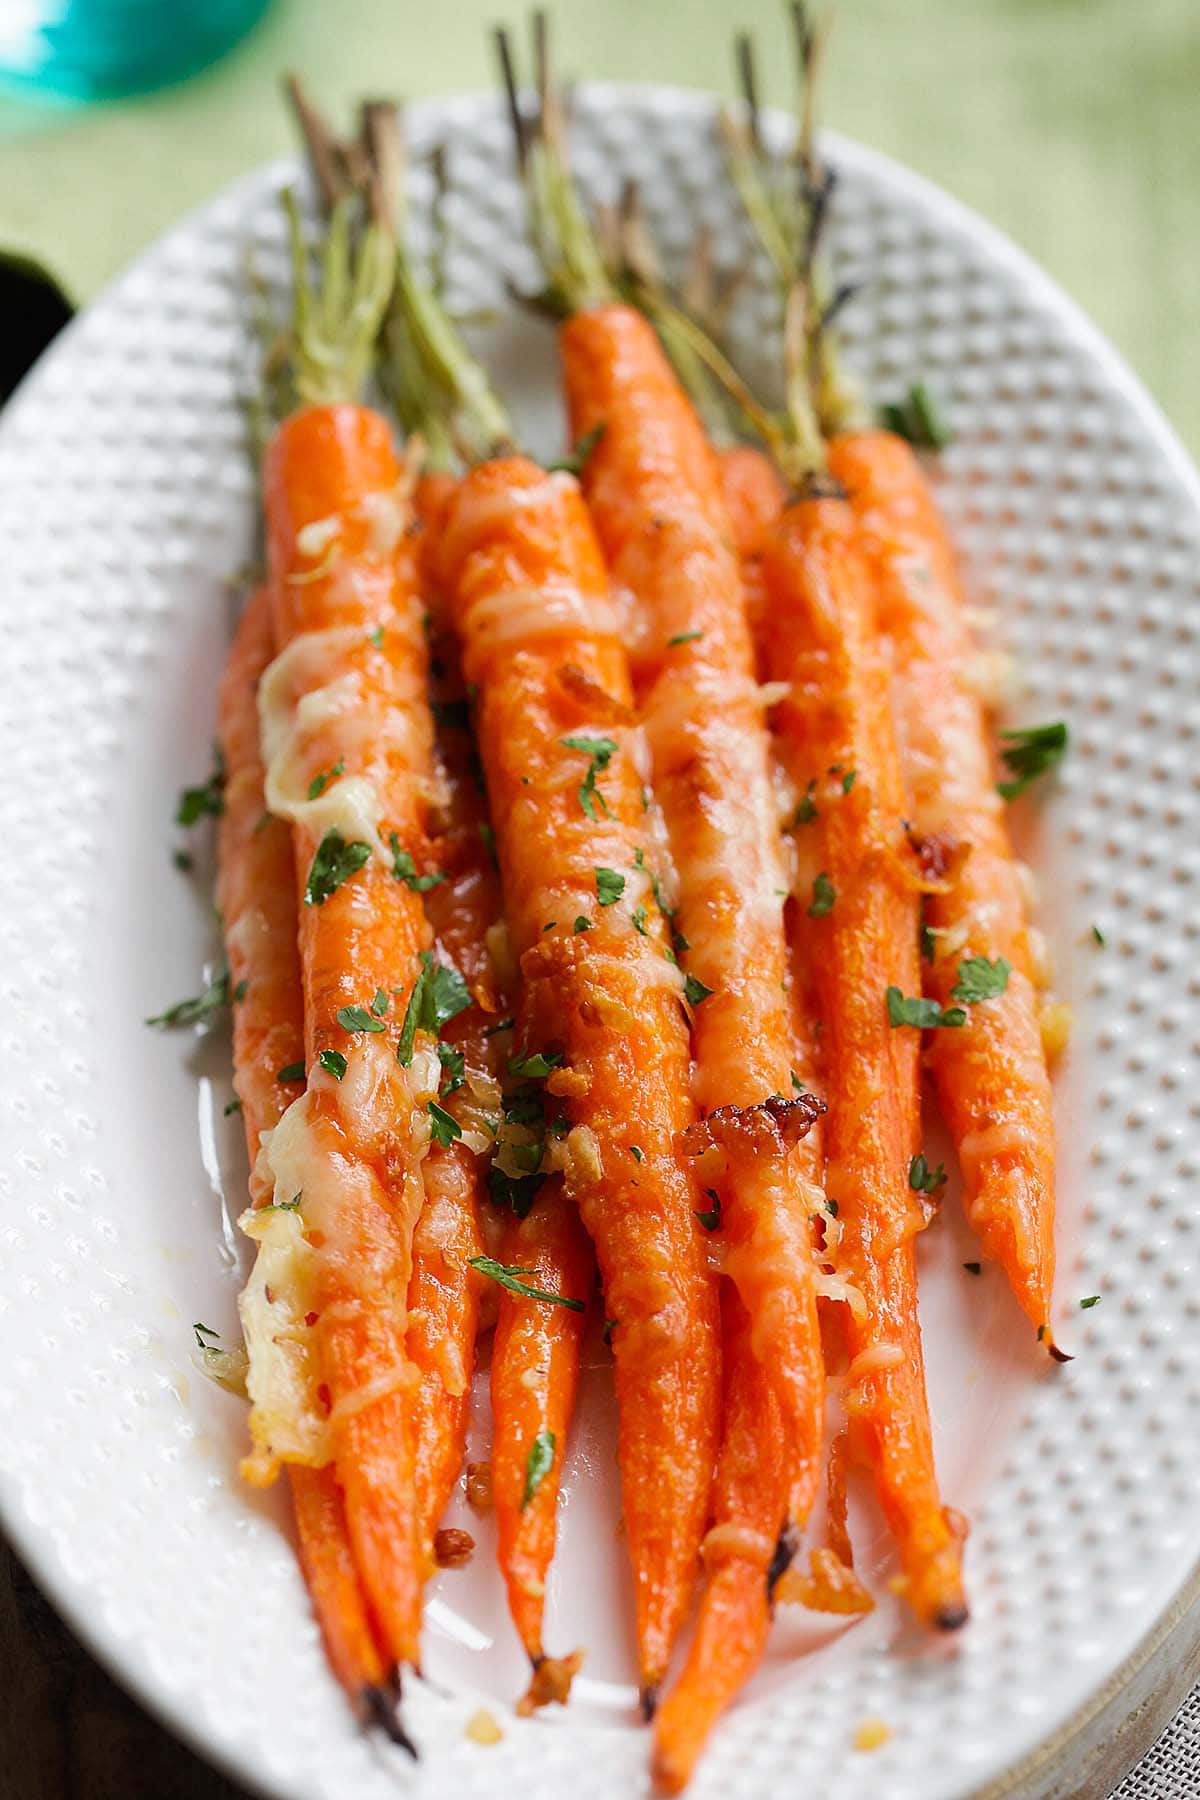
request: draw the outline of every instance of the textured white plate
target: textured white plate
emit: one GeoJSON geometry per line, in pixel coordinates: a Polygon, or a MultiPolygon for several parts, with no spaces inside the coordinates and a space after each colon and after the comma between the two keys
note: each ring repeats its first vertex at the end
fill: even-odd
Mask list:
{"type": "MultiPolygon", "coordinates": [[[[1141,390],[1071,305],[996,235],[932,189],[872,154],[836,140],[838,271],[871,279],[848,319],[853,357],[880,396],[922,375],[944,400],[958,432],[941,484],[978,599],[1026,671],[1020,718],[1069,717],[1074,749],[1061,780],[1021,817],[1077,1038],[1058,1081],[1062,1158],[1058,1337],[1078,1358],[1048,1371],[995,1272],[964,1274],[973,1252],[951,1201],[922,1241],[922,1302],[939,1460],[946,1496],[971,1513],[972,1626],[952,1645],[931,1646],[887,1596],[887,1536],[860,1500],[862,1564],[881,1599],[875,1616],[848,1632],[782,1620],[766,1667],[715,1739],[696,1796],[802,1793],[819,1800],[958,1800],[987,1788],[1087,1705],[1167,1612],[1200,1556],[1200,1287],[1196,1272],[1200,1024],[1200,616],[1196,586],[1200,488],[1182,452],[1141,390]],[[893,1727],[891,1743],[870,1756],[852,1749],[854,1726],[870,1715],[893,1727]]],[[[190,1322],[232,1330],[242,1170],[220,1036],[161,1038],[140,1019],[195,986],[212,942],[203,882],[172,870],[170,817],[177,788],[207,767],[214,687],[231,609],[225,582],[252,548],[253,504],[237,400],[251,366],[240,292],[245,247],[279,265],[278,167],[251,177],[167,237],[69,331],[0,420],[0,633],[4,903],[0,916],[0,1498],[17,1547],[94,1649],[180,1732],[247,1781],[288,1800],[381,1800],[412,1772],[355,1731],[323,1665],[279,1503],[238,1486],[242,1409],[192,1369],[190,1322]]],[[[602,1356],[589,1374],[552,1594],[550,1645],[588,1644],[592,1655],[570,1712],[519,1725],[504,1710],[522,1678],[484,1531],[473,1567],[438,1579],[427,1635],[428,1685],[410,1698],[424,1793],[589,1800],[641,1791],[646,1737],[631,1726],[628,1628],[602,1356]],[[462,1721],[481,1693],[505,1722],[504,1743],[485,1750],[462,1740],[462,1721]]],[[[575,146],[588,186],[608,194],[636,174],[655,223],[675,250],[704,218],[730,266],[746,260],[746,243],[711,144],[709,103],[676,92],[600,89],[583,92],[575,146]]],[[[503,127],[492,105],[467,99],[415,111],[415,145],[451,144],[454,297],[472,308],[502,303],[504,279],[529,279],[503,127]]],[[[508,314],[483,344],[538,449],[559,445],[551,337],[508,314]]],[[[753,342],[763,302],[749,298],[741,325],[753,342]]]]}

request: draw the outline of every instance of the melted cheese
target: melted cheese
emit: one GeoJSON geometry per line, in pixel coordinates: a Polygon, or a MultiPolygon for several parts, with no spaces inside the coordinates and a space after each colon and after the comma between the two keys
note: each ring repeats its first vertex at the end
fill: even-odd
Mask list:
{"type": "Polygon", "coordinates": [[[244,1479],[261,1487],[274,1480],[284,1460],[319,1468],[331,1457],[328,1423],[318,1394],[319,1378],[314,1331],[305,1321],[315,1309],[315,1253],[304,1237],[304,1224],[298,1212],[261,1209],[246,1212],[239,1222],[243,1231],[259,1245],[254,1264],[238,1304],[249,1360],[245,1386],[251,1402],[249,1421],[253,1450],[240,1466],[244,1479]]]}
{"type": "Polygon", "coordinates": [[[470,610],[472,657],[486,660],[501,651],[533,644],[540,638],[563,636],[620,637],[619,619],[608,595],[586,595],[574,586],[548,585],[541,587],[511,587],[477,601],[470,610]]]}

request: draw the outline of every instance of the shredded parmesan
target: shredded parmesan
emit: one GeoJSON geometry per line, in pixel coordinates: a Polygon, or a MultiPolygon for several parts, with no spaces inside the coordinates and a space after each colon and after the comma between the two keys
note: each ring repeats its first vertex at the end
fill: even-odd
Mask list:
{"type": "Polygon", "coordinates": [[[1050,1061],[1064,1053],[1068,1045],[1073,1027],[1073,1012],[1066,1002],[1048,1000],[1039,1008],[1038,1021],[1044,1053],[1050,1061]]]}
{"type": "Polygon", "coordinates": [[[249,1358],[245,1387],[251,1403],[249,1423],[253,1452],[241,1462],[241,1475],[254,1486],[266,1486],[274,1480],[283,1460],[321,1467],[331,1456],[328,1424],[318,1392],[319,1378],[313,1330],[307,1322],[315,1307],[315,1253],[305,1238],[303,1222],[298,1212],[261,1208],[244,1213],[240,1221],[241,1229],[259,1245],[254,1265],[238,1305],[249,1358]]]}

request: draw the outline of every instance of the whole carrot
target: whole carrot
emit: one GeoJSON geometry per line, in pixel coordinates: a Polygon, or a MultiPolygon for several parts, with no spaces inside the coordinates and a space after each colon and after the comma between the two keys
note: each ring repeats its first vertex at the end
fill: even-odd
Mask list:
{"type": "Polygon", "coordinates": [[[390,282],[390,249],[373,229],[352,261],[346,208],[335,211],[316,293],[293,211],[296,311],[292,364],[299,407],[280,423],[264,453],[263,482],[273,623],[279,654],[259,686],[268,807],[292,824],[299,903],[308,1086],[272,1135],[268,1153],[275,1184],[275,1232],[289,1229],[313,1254],[315,1331],[328,1390],[328,1428],[357,1563],[382,1633],[396,1663],[417,1661],[421,1562],[416,1524],[411,1399],[416,1374],[404,1339],[413,1229],[424,1199],[419,1164],[428,1142],[438,1062],[420,1028],[429,1026],[428,975],[417,959],[429,936],[420,898],[406,879],[399,853],[421,830],[432,770],[421,603],[404,532],[408,483],[384,420],[355,399],[390,282]]]}
{"type": "MultiPolygon", "coordinates": [[[[576,1398],[581,1340],[587,1319],[583,1307],[560,1305],[504,1289],[492,1347],[491,1386],[494,1423],[492,1481],[501,1566],[507,1588],[510,1611],[533,1670],[532,1685],[517,1711],[528,1712],[548,1699],[565,1700],[582,1654],[552,1659],[545,1655],[542,1636],[546,1574],[554,1548],[556,1515],[568,1429],[576,1398]],[[529,1381],[532,1370],[546,1378],[529,1381]]],[[[587,1299],[594,1283],[592,1252],[575,1206],[564,1199],[559,1178],[546,1182],[523,1218],[511,1213],[504,1230],[499,1255],[504,1266],[521,1270],[521,1283],[569,1299],[587,1299]]]]}
{"type": "MultiPolygon", "coordinates": [[[[217,906],[223,921],[232,991],[241,995],[233,1014],[234,1079],[244,1126],[255,1203],[266,1204],[271,1194],[257,1166],[262,1135],[274,1129],[291,1099],[291,1083],[279,1077],[303,1059],[303,1003],[297,946],[292,847],[287,826],[264,814],[256,689],[273,653],[268,595],[260,588],[246,605],[222,679],[219,706],[219,736],[227,775],[218,832],[217,906]]],[[[393,1719],[387,1693],[391,1676],[371,1620],[350,1547],[341,1492],[332,1468],[291,1464],[289,1473],[302,1567],[333,1669],[359,1709],[386,1724],[393,1719]]]]}
{"type": "Polygon", "coordinates": [[[925,993],[947,1010],[982,980],[986,994],[966,1007],[961,1029],[935,1032],[929,1056],[942,1108],[958,1151],[966,1213],[985,1253],[999,1261],[1027,1315],[1053,1351],[1049,1322],[1054,1269],[1055,1136],[1050,1082],[1038,1022],[1038,1005],[1021,882],[1005,823],[983,703],[972,674],[978,662],[965,613],[958,563],[924,471],[909,444],[888,431],[869,431],[834,438],[829,468],[847,490],[873,573],[878,625],[892,649],[892,699],[914,833],[947,880],[926,899],[925,993]]]}
{"type": "Polygon", "coordinates": [[[463,479],[441,543],[444,581],[463,646],[465,673],[477,686],[476,719],[498,845],[511,937],[535,1015],[546,1021],[547,1042],[519,1047],[515,1072],[541,1071],[549,1093],[561,1097],[574,1128],[567,1140],[566,1186],[597,1249],[616,1362],[625,1525],[634,1571],[641,1680],[649,1708],[688,1604],[705,1517],[717,1429],[718,1363],[714,1295],[695,1218],[700,1194],[675,1157],[674,1139],[692,1119],[687,1032],[679,1001],[682,987],[645,865],[646,795],[640,738],[631,728],[629,672],[600,554],[576,482],[515,457],[483,463],[463,479]]]}
{"type": "Polygon", "coordinates": [[[790,505],[765,540],[763,568],[768,604],[762,624],[768,676],[789,686],[776,715],[779,746],[800,797],[794,827],[797,857],[794,890],[806,916],[807,957],[819,1000],[829,1108],[825,1118],[826,1186],[841,1231],[838,1270],[853,1291],[844,1316],[850,1362],[843,1397],[901,1554],[909,1598],[918,1616],[948,1630],[966,1620],[958,1537],[941,1504],[935,1473],[917,1310],[914,1238],[925,1219],[908,1182],[919,1129],[918,1032],[895,1008],[920,990],[917,945],[918,874],[904,833],[905,797],[888,704],[887,672],[874,637],[872,589],[853,517],[843,500],[815,496],[790,505]]]}

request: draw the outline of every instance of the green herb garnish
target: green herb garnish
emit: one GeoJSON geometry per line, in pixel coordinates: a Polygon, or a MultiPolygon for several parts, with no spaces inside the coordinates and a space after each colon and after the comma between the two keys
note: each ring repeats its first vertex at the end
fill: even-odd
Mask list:
{"type": "Polygon", "coordinates": [[[418,875],[411,852],[401,847],[397,832],[389,833],[389,844],[393,857],[392,875],[417,893],[424,893],[445,882],[448,878],[445,872],[437,871],[424,875],[418,875]]]}
{"type": "Polygon", "coordinates": [[[910,1164],[908,1174],[908,1184],[914,1191],[930,1195],[936,1193],[945,1183],[947,1178],[944,1165],[939,1163],[936,1169],[931,1169],[924,1154],[916,1154],[910,1164]]]}
{"type": "Polygon", "coordinates": [[[819,918],[827,916],[832,909],[837,894],[826,872],[821,872],[813,879],[812,900],[807,910],[810,917],[819,918]]]}
{"type": "Polygon", "coordinates": [[[445,1147],[462,1137],[462,1127],[454,1117],[434,1100],[429,1100],[426,1109],[431,1122],[432,1135],[440,1146],[445,1147]]]}
{"type": "Polygon", "coordinates": [[[938,452],[946,448],[952,440],[952,433],[940,414],[924,382],[917,382],[910,387],[902,402],[884,404],[881,409],[882,422],[888,430],[904,438],[916,448],[938,452]]]}
{"type": "Polygon", "coordinates": [[[688,974],[685,980],[684,997],[689,1006],[695,1007],[699,1005],[715,991],[707,986],[694,975],[688,974]]]}
{"type": "Polygon", "coordinates": [[[301,1060],[282,1067],[277,1071],[276,1080],[281,1083],[287,1083],[304,1080],[306,1073],[305,1063],[301,1060]]]}
{"type": "Polygon", "coordinates": [[[563,1063],[563,1054],[556,1052],[521,1052],[509,1058],[508,1071],[515,1077],[529,1079],[543,1079],[563,1063]]]}
{"type": "Polygon", "coordinates": [[[578,476],[582,474],[593,451],[606,432],[606,423],[602,421],[578,439],[573,448],[565,457],[546,465],[547,472],[566,472],[578,476]]]}
{"type": "Polygon", "coordinates": [[[322,905],[347,880],[367,863],[371,855],[370,845],[360,840],[346,841],[337,829],[330,829],[325,834],[314,856],[305,887],[305,905],[322,905]]]}
{"type": "MultiPolygon", "coordinates": [[[[162,1013],[145,1019],[147,1025],[163,1028],[171,1028],[195,1024],[209,1017],[230,1003],[230,979],[228,969],[223,969],[201,994],[176,1003],[162,1013]]],[[[244,982],[238,985],[244,991],[244,982]]]]}
{"type": "Polygon", "coordinates": [[[559,1305],[576,1312],[582,1312],[586,1310],[584,1301],[553,1293],[530,1285],[520,1278],[530,1273],[529,1269],[506,1265],[489,1256],[481,1255],[468,1259],[469,1265],[498,1283],[510,1291],[523,1297],[549,1304],[559,1305]]]}
{"type": "Polygon", "coordinates": [[[1004,799],[1011,800],[1023,793],[1036,779],[1052,770],[1063,759],[1069,742],[1068,726],[1060,721],[1046,725],[1024,729],[1002,731],[998,734],[1003,743],[1000,752],[1002,761],[1011,772],[1011,778],[997,783],[997,789],[1004,799]]]}
{"type": "Polygon", "coordinates": [[[1012,968],[1004,958],[997,958],[994,963],[983,957],[973,957],[960,962],[958,970],[959,979],[951,990],[951,998],[970,1004],[975,1004],[1004,993],[1012,968]]]}
{"type": "Polygon", "coordinates": [[[626,877],[611,869],[597,866],[594,870],[599,906],[604,907],[617,903],[623,893],[626,885],[626,877]]]}
{"type": "Polygon", "coordinates": [[[556,1438],[553,1431],[546,1429],[539,1432],[533,1440],[527,1457],[525,1482],[521,1504],[522,1511],[528,1506],[543,1481],[553,1467],[556,1448],[556,1438]]]}
{"type": "Polygon", "coordinates": [[[226,768],[221,746],[213,745],[214,767],[212,773],[203,785],[182,789],[176,809],[175,822],[182,827],[189,827],[205,816],[218,817],[224,812],[224,790],[226,782],[226,768]]]}
{"type": "Polygon", "coordinates": [[[705,1194],[712,1202],[711,1208],[706,1211],[695,1211],[695,1216],[705,1230],[711,1232],[717,1229],[721,1221],[722,1207],[718,1192],[712,1188],[705,1188],[705,1194]]]}
{"type": "Polygon", "coordinates": [[[889,1021],[892,1027],[914,1027],[920,1029],[942,1027],[958,1028],[965,1024],[967,1015],[963,1008],[957,1007],[943,1010],[935,1000],[923,998],[905,997],[898,987],[888,986],[886,998],[889,1021]]]}
{"type": "Polygon", "coordinates": [[[319,1052],[318,1059],[320,1067],[330,1073],[339,1083],[344,1077],[348,1066],[346,1057],[340,1052],[326,1049],[319,1052]]]}
{"type": "Polygon", "coordinates": [[[381,1033],[386,1029],[381,1020],[361,1005],[351,1005],[338,1009],[336,1016],[337,1021],[342,1028],[350,1033],[381,1033]]]}
{"type": "Polygon", "coordinates": [[[313,801],[320,797],[330,783],[344,773],[344,759],[340,758],[328,771],[322,771],[315,775],[310,783],[308,791],[308,800],[313,801]]]}

